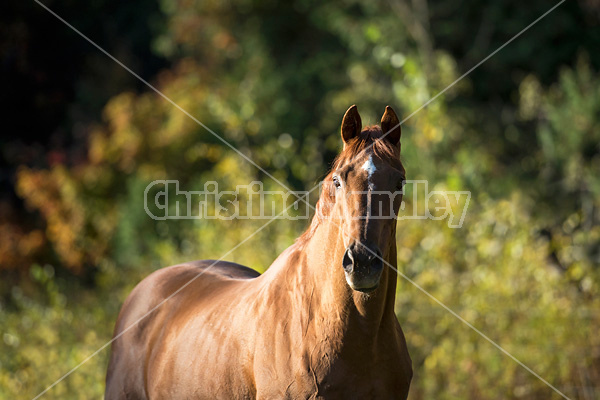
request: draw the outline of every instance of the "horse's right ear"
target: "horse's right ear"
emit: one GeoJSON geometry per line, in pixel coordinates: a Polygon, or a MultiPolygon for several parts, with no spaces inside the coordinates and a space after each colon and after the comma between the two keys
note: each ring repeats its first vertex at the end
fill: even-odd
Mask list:
{"type": "Polygon", "coordinates": [[[343,118],[341,128],[341,135],[344,142],[344,147],[352,139],[356,137],[360,134],[362,127],[362,123],[361,118],[358,112],[356,105],[352,105],[346,112],[343,118]]]}
{"type": "Polygon", "coordinates": [[[386,108],[381,120],[381,124],[382,132],[385,136],[387,140],[393,144],[393,145],[398,146],[400,141],[401,135],[401,129],[400,122],[395,112],[390,106],[386,106],[386,108]]]}

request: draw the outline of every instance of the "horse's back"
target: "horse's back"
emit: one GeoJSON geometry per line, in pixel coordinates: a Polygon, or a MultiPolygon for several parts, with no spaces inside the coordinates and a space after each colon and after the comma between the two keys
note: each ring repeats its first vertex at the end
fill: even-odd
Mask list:
{"type": "Polygon", "coordinates": [[[255,270],[235,263],[211,260],[200,260],[164,268],[154,272],[138,284],[129,295],[121,309],[114,331],[111,356],[106,379],[106,399],[147,399],[146,386],[148,363],[152,356],[153,347],[164,334],[164,329],[173,314],[173,309],[186,309],[189,302],[208,301],[223,287],[260,276],[255,270]]]}
{"type": "Polygon", "coordinates": [[[191,265],[209,272],[216,275],[226,278],[237,279],[251,279],[260,276],[260,273],[248,267],[236,263],[216,260],[200,260],[187,263],[184,265],[191,265]]]}

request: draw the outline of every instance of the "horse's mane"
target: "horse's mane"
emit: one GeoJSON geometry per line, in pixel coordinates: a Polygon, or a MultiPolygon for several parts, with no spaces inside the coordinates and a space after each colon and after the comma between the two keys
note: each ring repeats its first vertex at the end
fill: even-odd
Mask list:
{"type": "Polygon", "coordinates": [[[322,191],[321,195],[315,207],[315,214],[308,229],[297,239],[296,243],[301,246],[305,244],[313,235],[320,224],[329,214],[334,201],[335,191],[333,184],[332,177],[334,172],[343,165],[351,161],[363,151],[370,147],[374,155],[388,162],[394,167],[398,169],[403,169],[402,164],[399,159],[400,147],[393,144],[386,139],[378,140],[383,134],[380,126],[374,125],[364,128],[358,136],[347,143],[344,149],[335,159],[329,172],[323,180],[322,191]]]}

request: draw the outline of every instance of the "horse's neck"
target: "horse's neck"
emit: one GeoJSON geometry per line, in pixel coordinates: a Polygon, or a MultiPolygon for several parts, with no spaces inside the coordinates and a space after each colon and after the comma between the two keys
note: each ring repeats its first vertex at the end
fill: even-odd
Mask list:
{"type": "MultiPolygon", "coordinates": [[[[384,325],[391,326],[393,317],[395,321],[394,306],[396,282],[397,277],[396,272],[386,266],[382,275],[379,288],[373,294],[365,294],[354,291],[346,284],[342,263],[345,248],[338,224],[328,221],[317,228],[313,235],[301,248],[291,252],[282,268],[279,278],[292,283],[290,290],[302,291],[299,296],[295,296],[295,306],[303,310],[310,310],[308,316],[321,334],[344,335],[344,340],[351,339],[345,336],[355,336],[356,341],[363,341],[366,337],[371,339],[377,337],[384,325]]],[[[390,249],[383,254],[387,262],[396,267],[396,249],[395,240],[390,238],[390,249]]]]}

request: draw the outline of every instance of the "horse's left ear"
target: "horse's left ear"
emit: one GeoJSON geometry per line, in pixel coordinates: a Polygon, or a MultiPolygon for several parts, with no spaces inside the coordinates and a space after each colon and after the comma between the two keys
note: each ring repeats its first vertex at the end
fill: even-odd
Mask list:
{"type": "Polygon", "coordinates": [[[395,112],[390,106],[386,106],[386,108],[381,120],[381,126],[383,134],[388,141],[395,145],[398,145],[400,140],[401,134],[401,128],[399,120],[395,112]]]}
{"type": "Polygon", "coordinates": [[[356,105],[352,105],[346,112],[343,118],[341,128],[341,134],[344,144],[344,146],[360,134],[362,127],[362,123],[361,118],[358,112],[356,105]]]}

